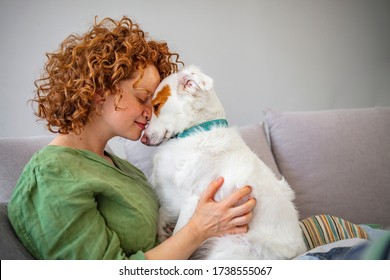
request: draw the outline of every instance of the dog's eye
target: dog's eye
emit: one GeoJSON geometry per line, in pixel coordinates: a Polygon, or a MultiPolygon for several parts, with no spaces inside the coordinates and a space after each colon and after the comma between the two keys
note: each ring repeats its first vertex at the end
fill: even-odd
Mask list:
{"type": "Polygon", "coordinates": [[[154,111],[158,111],[158,110],[160,106],[160,104],[157,104],[153,105],[153,107],[154,111]]]}

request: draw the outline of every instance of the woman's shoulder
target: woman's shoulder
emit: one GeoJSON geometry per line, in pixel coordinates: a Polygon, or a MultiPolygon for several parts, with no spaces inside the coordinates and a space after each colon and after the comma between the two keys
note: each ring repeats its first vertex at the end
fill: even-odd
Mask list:
{"type": "Polygon", "coordinates": [[[75,163],[80,160],[86,160],[86,157],[82,151],[64,146],[48,145],[43,148],[35,153],[31,159],[29,163],[35,165],[49,165],[53,166],[58,165],[65,165],[70,166],[69,162],[75,163]]]}
{"type": "Polygon", "coordinates": [[[36,153],[32,158],[26,167],[26,170],[29,170],[37,176],[40,174],[47,176],[57,176],[62,177],[67,176],[83,178],[84,182],[88,178],[96,180],[100,178],[103,180],[107,180],[107,178],[118,178],[118,180],[123,176],[129,177],[137,181],[142,182],[147,180],[143,172],[127,161],[111,153],[105,152],[112,160],[114,164],[114,166],[105,159],[98,155],[88,150],[77,149],[64,146],[48,145],[36,153]]]}
{"type": "Polygon", "coordinates": [[[62,176],[71,173],[75,176],[78,174],[93,173],[98,174],[109,165],[105,160],[96,154],[90,151],[72,148],[64,146],[48,145],[35,153],[28,163],[25,169],[33,171],[38,175],[41,171],[47,174],[53,174],[57,173],[62,176]]]}

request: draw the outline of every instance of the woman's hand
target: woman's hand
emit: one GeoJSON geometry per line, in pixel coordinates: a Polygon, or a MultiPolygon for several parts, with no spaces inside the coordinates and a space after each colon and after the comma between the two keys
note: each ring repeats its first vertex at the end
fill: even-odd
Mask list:
{"type": "Polygon", "coordinates": [[[147,259],[188,259],[195,250],[205,241],[209,238],[219,236],[226,234],[231,234],[246,233],[248,230],[248,224],[253,216],[252,211],[256,204],[255,199],[249,198],[246,202],[239,204],[243,199],[251,193],[251,187],[246,186],[238,190],[225,199],[219,202],[214,201],[214,196],[224,182],[223,178],[220,178],[210,183],[200,200],[194,214],[187,224],[169,238],[156,247],[144,253],[147,259]]]}
{"type": "Polygon", "coordinates": [[[221,177],[210,183],[200,200],[197,208],[192,218],[189,222],[204,242],[207,238],[219,236],[226,234],[233,234],[246,233],[248,230],[248,224],[252,218],[253,214],[252,211],[256,204],[256,200],[253,198],[249,198],[246,202],[239,204],[240,201],[250,194],[252,190],[250,186],[246,186],[239,189],[224,200],[217,202],[214,200],[214,196],[221,187],[223,185],[224,179],[221,177]]]}

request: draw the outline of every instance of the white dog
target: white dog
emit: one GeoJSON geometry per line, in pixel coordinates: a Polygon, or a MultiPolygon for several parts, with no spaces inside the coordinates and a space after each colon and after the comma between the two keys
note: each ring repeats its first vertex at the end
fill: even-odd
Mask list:
{"type": "Polygon", "coordinates": [[[161,145],[156,152],[152,177],[152,183],[159,197],[161,205],[158,229],[161,239],[168,237],[167,226],[177,223],[174,232],[184,226],[194,213],[201,195],[210,182],[220,175],[226,180],[216,195],[215,200],[222,200],[240,187],[247,185],[252,187],[252,195],[257,201],[253,218],[249,225],[249,232],[241,235],[230,235],[209,239],[197,252],[197,258],[212,259],[291,259],[306,250],[298,219],[298,214],[293,204],[294,194],[285,180],[278,180],[270,169],[248,148],[235,128],[227,127],[224,110],[213,88],[213,80],[193,65],[165,78],[155,91],[152,102],[154,113],[142,139],[143,143],[149,145],[161,145]]]}

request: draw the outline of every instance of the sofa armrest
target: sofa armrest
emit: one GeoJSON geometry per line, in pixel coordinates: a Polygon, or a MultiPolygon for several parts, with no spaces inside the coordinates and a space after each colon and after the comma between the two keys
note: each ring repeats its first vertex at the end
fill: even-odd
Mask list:
{"type": "Polygon", "coordinates": [[[7,208],[6,204],[0,203],[0,237],[1,235],[0,242],[0,260],[30,260],[34,259],[32,255],[27,251],[16,235],[8,218],[7,212],[7,208]]]}
{"type": "Polygon", "coordinates": [[[12,195],[13,190],[22,171],[34,153],[49,143],[53,138],[53,136],[36,136],[34,137],[24,137],[4,138],[0,138],[0,202],[7,203],[12,195]]]}

